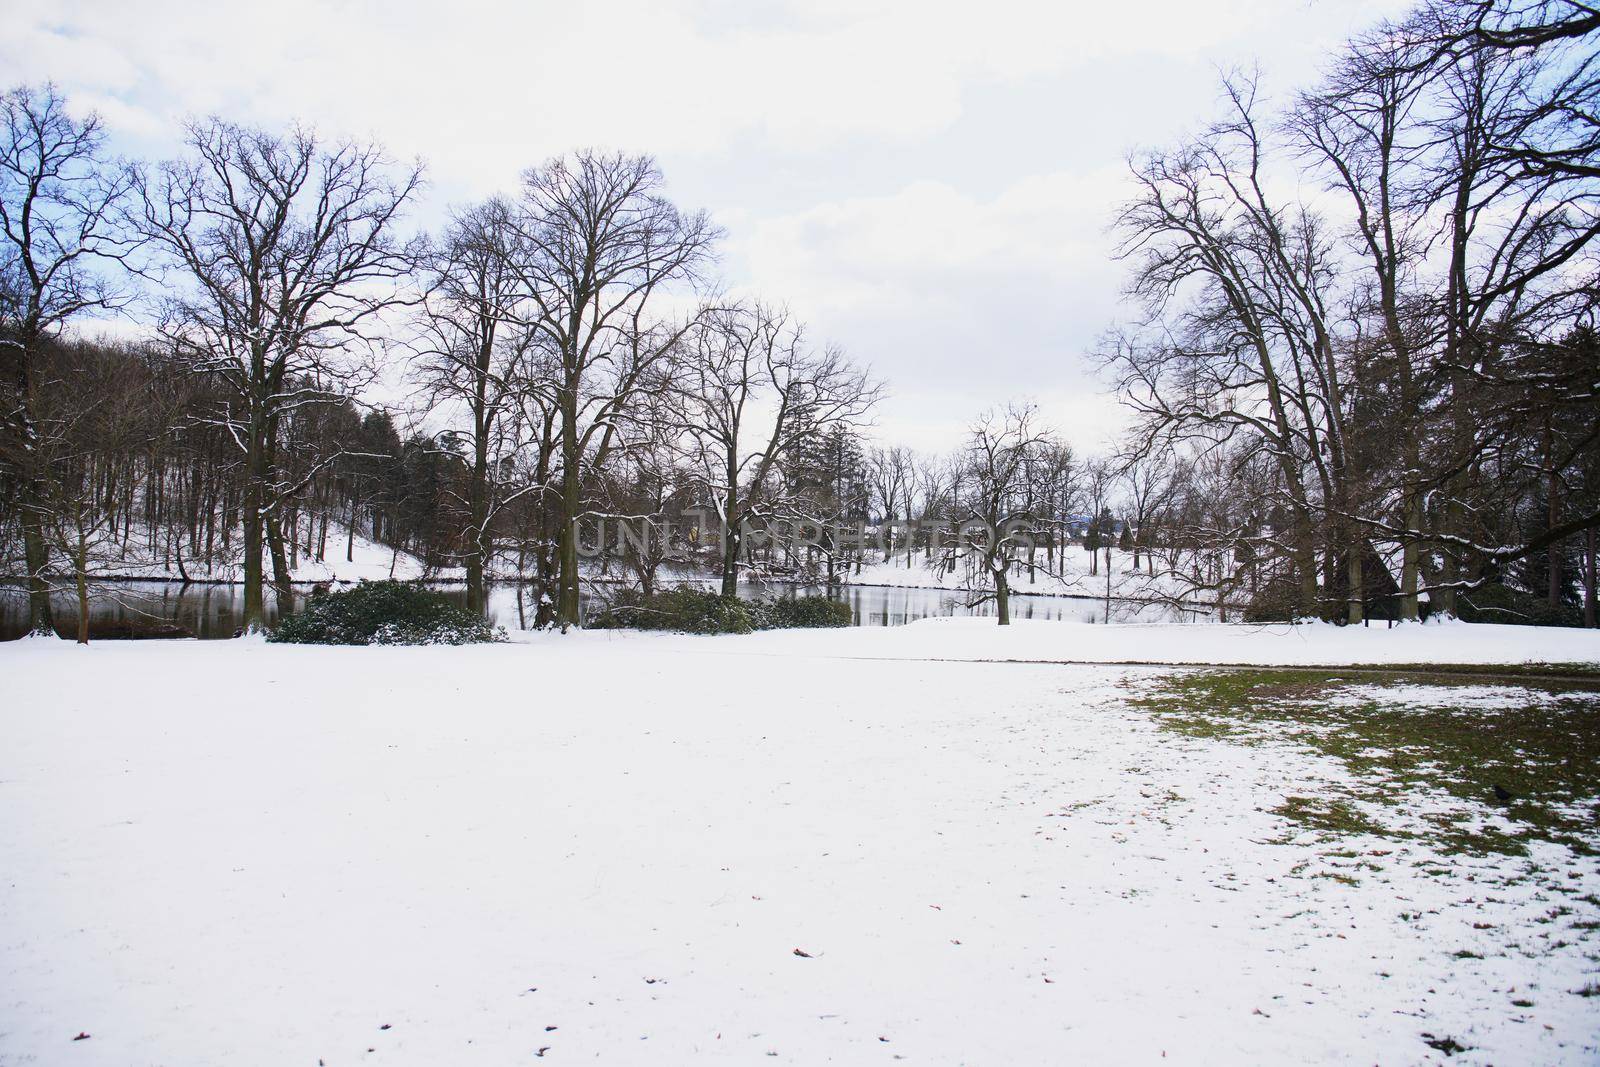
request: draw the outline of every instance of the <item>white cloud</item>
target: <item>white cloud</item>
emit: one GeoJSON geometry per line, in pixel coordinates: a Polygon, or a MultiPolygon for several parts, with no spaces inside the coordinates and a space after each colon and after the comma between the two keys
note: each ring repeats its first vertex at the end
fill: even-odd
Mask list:
{"type": "Polygon", "coordinates": [[[1029,279],[1029,289],[1055,289],[1067,283],[1104,280],[1111,243],[1105,227],[1127,188],[1124,168],[1110,165],[1087,173],[1062,173],[1024,177],[993,197],[984,200],[939,182],[917,182],[888,195],[825,202],[793,214],[751,220],[732,236],[731,249],[742,259],[746,274],[819,311],[839,312],[891,304],[896,311],[923,301],[931,289],[954,291],[998,278],[1029,279]]]}
{"type": "Polygon", "coordinates": [[[452,5],[292,0],[271,4],[69,0],[10,11],[1,53],[9,69],[24,78],[56,77],[100,101],[136,96],[141,107],[164,120],[221,109],[263,122],[309,115],[342,132],[376,132],[403,153],[426,152],[447,180],[470,186],[495,186],[524,165],[576,145],[594,143],[666,151],[718,152],[753,134],[801,151],[863,137],[913,140],[945,127],[961,113],[963,93],[973,85],[1027,78],[1106,56],[1188,53],[1240,32],[1260,17],[1267,0],[1211,5],[1169,0],[1144,5],[1133,33],[1125,9],[1103,5],[997,0],[981,5],[945,0],[812,3],[745,8],[726,3],[623,0],[602,4],[501,4],[480,0],[452,5]]]}
{"type": "Polygon", "coordinates": [[[826,337],[838,339],[892,382],[894,396],[885,408],[881,436],[953,440],[981,408],[1010,399],[1035,399],[1062,431],[1081,447],[1097,447],[1118,419],[1083,357],[1114,311],[1122,270],[1110,261],[1111,238],[1104,227],[1127,188],[1121,167],[1106,167],[1084,174],[1062,173],[1023,178],[990,198],[978,198],[939,183],[917,182],[893,194],[825,203],[791,215],[750,221],[730,241],[742,275],[759,280],[762,292],[780,293],[826,337]]]}
{"type": "Polygon", "coordinates": [[[1212,64],[1262,60],[1298,80],[1342,34],[1406,0],[1152,0],[1142,5],[950,0],[608,0],[607,4],[534,4],[284,0],[269,5],[175,0],[0,0],[0,62],[15,80],[55,79],[79,106],[100,110],[122,151],[161,156],[177,150],[182,118],[214,112],[268,126],[309,119],[326,132],[381,139],[398,158],[426,157],[433,187],[420,215],[427,222],[443,204],[509,188],[522,168],[579,146],[617,147],[666,157],[673,193],[691,205],[727,205],[717,218],[730,232],[724,275],[811,320],[814,336],[841,343],[889,377],[897,389],[881,427],[919,445],[953,441],[973,414],[991,404],[1031,395],[1077,443],[1089,445],[1118,420],[1081,357],[1115,314],[1121,268],[1108,261],[1107,221],[1123,193],[1122,149],[1170,136],[1173,123],[1200,121],[1211,109],[1212,64]]]}

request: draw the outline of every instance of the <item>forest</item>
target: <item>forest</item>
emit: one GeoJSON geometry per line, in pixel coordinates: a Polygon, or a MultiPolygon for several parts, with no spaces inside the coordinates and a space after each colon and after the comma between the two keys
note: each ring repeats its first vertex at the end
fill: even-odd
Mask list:
{"type": "Polygon", "coordinates": [[[1429,615],[1596,626],[1596,529],[1600,524],[1600,245],[1600,15],[1586,5],[1520,0],[1434,0],[1352,39],[1303,87],[1266,86],[1250,70],[1224,73],[1218,106],[1177,143],[1132,152],[1127,200],[1107,207],[1128,299],[1094,352],[1059,355],[1096,361],[1128,416],[1124,438],[1094,455],[1072,447],[1028,398],[992,397],[950,454],[923,454],[876,436],[873,413],[891,385],[780,301],[729,293],[716,278],[723,232],[707,214],[672,202],[651,156],[580,150],[529,167],[514,190],[454,209],[433,233],[413,223],[426,172],[371,143],[196,117],[177,159],[127,161],[108,152],[106,126],[47,83],[10,89],[0,108],[0,571],[24,588],[32,630],[52,631],[52,592],[69,591],[82,609],[136,560],[185,581],[237,575],[252,629],[269,597],[292,609],[299,561],[353,554],[358,536],[419,557],[430,575],[460,580],[479,610],[492,579],[531,583],[540,625],[579,625],[579,593],[598,571],[649,592],[673,576],[827,582],[878,558],[965,572],[1004,612],[1011,575],[1118,565],[1159,578],[1162,596],[1220,605],[1250,619],[1415,620],[1429,615]],[[656,538],[599,535],[624,520],[672,532],[656,538]],[[767,534],[801,527],[814,532],[802,544],[767,534]]]}

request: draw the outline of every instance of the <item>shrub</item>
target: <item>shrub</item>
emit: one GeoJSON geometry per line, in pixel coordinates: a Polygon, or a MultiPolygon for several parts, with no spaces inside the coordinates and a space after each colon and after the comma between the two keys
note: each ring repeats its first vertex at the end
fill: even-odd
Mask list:
{"type": "Polygon", "coordinates": [[[1261,583],[1242,613],[1243,622],[1255,624],[1293,622],[1304,614],[1299,601],[1299,591],[1293,582],[1274,580],[1261,583]]]}
{"type": "Polygon", "coordinates": [[[1539,597],[1496,583],[1461,592],[1457,596],[1456,613],[1463,621],[1481,623],[1504,623],[1540,626],[1582,626],[1581,609],[1565,605],[1552,607],[1546,598],[1539,597]]]}
{"type": "Polygon", "coordinates": [[[591,628],[612,629],[670,630],[695,634],[744,633],[770,628],[848,626],[853,618],[850,607],[819,595],[746,601],[694,586],[682,586],[647,597],[634,589],[619,591],[606,610],[588,624],[591,628]]]}
{"type": "Polygon", "coordinates": [[[849,605],[822,595],[808,595],[789,598],[777,598],[761,602],[759,606],[765,615],[765,628],[809,628],[850,626],[853,620],[853,614],[849,605]]]}
{"type": "Polygon", "coordinates": [[[603,629],[626,628],[648,630],[671,630],[697,634],[734,633],[750,633],[755,627],[744,602],[736,598],[726,598],[712,591],[692,586],[683,586],[659,592],[648,597],[635,590],[621,590],[601,615],[589,622],[590,627],[603,629]]]}
{"type": "Polygon", "coordinates": [[[477,615],[451,603],[447,598],[414,582],[386,581],[362,581],[355,588],[311,597],[302,611],[285,617],[267,638],[271,642],[352,645],[471,644],[506,640],[504,631],[477,615]]]}

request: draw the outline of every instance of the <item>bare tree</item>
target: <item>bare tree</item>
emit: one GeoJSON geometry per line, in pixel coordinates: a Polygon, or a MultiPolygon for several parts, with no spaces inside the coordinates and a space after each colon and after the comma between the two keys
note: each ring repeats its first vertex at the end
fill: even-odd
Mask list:
{"type": "MultiPolygon", "coordinates": [[[[915,456],[904,446],[879,446],[868,452],[868,465],[878,516],[882,520],[884,561],[888,562],[895,553],[895,531],[911,520],[916,486],[915,456]]],[[[908,567],[914,552],[913,539],[908,531],[903,538],[908,567]]]]}
{"type": "Polygon", "coordinates": [[[753,305],[713,311],[686,337],[681,360],[675,368],[675,405],[683,438],[692,444],[692,465],[722,527],[721,581],[724,596],[735,595],[745,526],[771,518],[781,502],[776,491],[780,466],[808,439],[831,432],[834,427],[854,428],[866,418],[882,393],[866,371],[852,366],[839,349],[812,350],[801,327],[784,311],[753,305]]]}
{"type": "Polygon", "coordinates": [[[674,284],[694,282],[709,261],[720,233],[703,213],[684,214],[661,194],[662,175],[649,157],[582,152],[526,172],[516,218],[517,235],[530,249],[521,269],[524,292],[530,304],[528,324],[555,356],[550,388],[557,402],[560,449],[560,512],[557,617],[564,626],[579,622],[578,520],[583,512],[583,471],[602,468],[619,430],[618,420],[640,386],[689,326],[669,323],[663,297],[674,284]]]}
{"type": "MultiPolygon", "coordinates": [[[[270,548],[280,606],[292,606],[292,591],[280,524],[281,511],[310,479],[281,480],[276,452],[281,419],[304,406],[337,402],[373,340],[374,319],[404,298],[397,283],[413,269],[416,248],[396,234],[401,212],[421,184],[420,166],[398,172],[376,146],[344,142],[324,147],[313,133],[297,128],[282,136],[213,119],[189,126],[189,158],[166,163],[137,181],[141,202],[137,223],[177,276],[165,304],[162,334],[199,368],[227,383],[230,397],[212,419],[227,430],[245,457],[245,483],[241,512],[244,552],[244,615],[247,628],[262,622],[263,538],[270,548]]],[[[329,455],[310,465],[313,476],[334,460],[329,455]]]]}
{"type": "Polygon", "coordinates": [[[995,599],[999,626],[1010,624],[1010,589],[1009,572],[1019,552],[1029,547],[1036,516],[1029,506],[1027,465],[1039,450],[1049,444],[1048,436],[1035,426],[1036,413],[1031,406],[1014,406],[982,415],[972,426],[964,453],[964,486],[960,513],[963,519],[958,545],[982,570],[990,587],[984,594],[995,599]]]}
{"type": "Polygon", "coordinates": [[[1153,575],[1153,559],[1148,546],[1153,535],[1157,517],[1168,505],[1174,492],[1178,471],[1171,453],[1140,454],[1136,452],[1122,463],[1118,471],[1128,511],[1132,570],[1138,572],[1142,551],[1153,575]]]}
{"type": "Polygon", "coordinates": [[[130,171],[103,156],[104,134],[97,115],[73,118],[53,85],[40,88],[18,87],[0,96],[0,290],[0,473],[15,482],[28,585],[30,630],[50,633],[48,509],[45,483],[49,473],[41,455],[37,411],[40,401],[36,369],[42,344],[78,315],[114,307],[120,294],[96,268],[96,261],[119,257],[125,252],[115,214],[129,186],[130,171]]]}
{"type": "Polygon", "coordinates": [[[529,250],[514,232],[511,204],[495,198],[453,216],[440,243],[426,258],[427,291],[419,307],[416,369],[432,405],[465,409],[469,470],[465,564],[468,609],[481,612],[486,603],[485,570],[494,558],[493,524],[504,505],[538,487],[509,478],[516,469],[510,460],[520,442],[517,416],[524,399],[548,384],[528,358],[538,336],[522,325],[520,270],[529,250]]]}
{"type": "Polygon", "coordinates": [[[147,450],[166,430],[166,417],[172,414],[158,402],[136,352],[87,346],[53,345],[39,359],[37,369],[42,386],[38,414],[38,448],[41,461],[47,537],[53,550],[66,562],[72,579],[70,590],[77,604],[77,641],[89,643],[92,586],[115,561],[117,509],[109,504],[104,488],[131,457],[147,450]]]}
{"type": "MultiPolygon", "coordinates": [[[[1328,176],[1330,185],[1345,196],[1354,213],[1353,242],[1357,261],[1367,268],[1396,397],[1389,437],[1398,441],[1400,464],[1394,468],[1402,520],[1411,532],[1402,545],[1401,618],[1417,620],[1425,484],[1423,468],[1424,400],[1426,321],[1407,305],[1407,290],[1422,269],[1428,242],[1428,191],[1419,187],[1417,168],[1430,139],[1420,120],[1428,102],[1428,71],[1416,61],[1421,47],[1406,35],[1380,31],[1360,37],[1348,49],[1320,89],[1303,94],[1286,122],[1304,154],[1328,176]]],[[[1359,569],[1362,552],[1350,555],[1351,567],[1359,569]]]]}

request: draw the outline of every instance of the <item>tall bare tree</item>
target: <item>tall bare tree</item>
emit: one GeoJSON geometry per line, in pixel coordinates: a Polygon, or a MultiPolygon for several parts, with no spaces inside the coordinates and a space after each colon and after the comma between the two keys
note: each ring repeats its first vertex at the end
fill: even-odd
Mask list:
{"type": "Polygon", "coordinates": [[[453,216],[439,244],[426,256],[426,293],[419,307],[416,369],[433,407],[463,407],[468,425],[469,482],[465,562],[468,608],[481,613],[486,602],[485,571],[495,552],[491,526],[504,505],[538,486],[516,483],[511,455],[519,443],[519,414],[524,398],[547,384],[529,355],[538,337],[522,323],[520,270],[529,250],[516,234],[509,202],[493,199],[453,216]]]}
{"type": "Polygon", "coordinates": [[[76,316],[115,306],[120,292],[96,266],[127,251],[117,221],[117,208],[129,188],[130,170],[105,158],[103,129],[97,115],[74,118],[55,86],[17,87],[0,96],[0,326],[0,474],[15,483],[28,584],[30,630],[50,633],[48,506],[45,484],[48,474],[40,451],[37,368],[43,344],[76,316]]]}
{"type": "Polygon", "coordinates": [[[212,418],[229,432],[246,459],[242,518],[245,626],[258,629],[263,619],[263,544],[270,548],[280,606],[293,605],[280,522],[282,510],[335,456],[318,457],[306,475],[291,481],[281,478],[276,454],[281,420],[305,405],[335,403],[351,386],[374,339],[378,315],[406,299],[399,283],[413,268],[417,248],[398,233],[402,211],[421,185],[421,165],[397,170],[377,146],[344,142],[325,145],[310,131],[298,128],[280,135],[212,119],[188,127],[189,157],[165,163],[136,181],[141,200],[136,222],[170,271],[161,332],[195,366],[229,385],[228,401],[212,418]]]}
{"type": "Polygon", "coordinates": [[[557,617],[563,625],[578,624],[580,583],[577,522],[583,513],[583,472],[602,468],[619,434],[619,418],[641,385],[689,326],[685,321],[672,322],[664,297],[676,286],[697,281],[720,234],[704,213],[683,213],[661,194],[662,176],[649,157],[582,152],[526,172],[515,218],[517,235],[530,249],[521,267],[523,290],[530,305],[527,323],[554,355],[550,388],[555,398],[560,446],[560,467],[557,617]]]}

